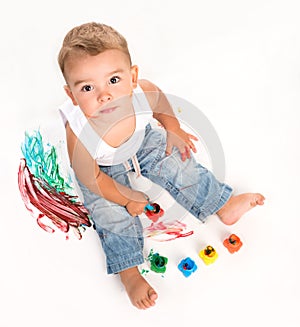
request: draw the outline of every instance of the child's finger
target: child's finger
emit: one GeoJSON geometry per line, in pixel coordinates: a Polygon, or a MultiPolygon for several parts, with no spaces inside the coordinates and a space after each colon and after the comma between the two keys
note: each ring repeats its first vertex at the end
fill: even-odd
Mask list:
{"type": "Polygon", "coordinates": [[[195,153],[197,152],[197,150],[193,142],[190,142],[189,145],[190,149],[195,153]]]}
{"type": "Polygon", "coordinates": [[[190,150],[189,146],[185,146],[180,152],[181,153],[181,157],[182,161],[185,161],[186,159],[191,157],[190,150]]]}
{"type": "Polygon", "coordinates": [[[186,160],[186,150],[185,150],[181,152],[180,150],[181,156],[181,160],[184,161],[186,160]]]}
{"type": "Polygon", "coordinates": [[[191,156],[190,150],[190,147],[188,146],[186,146],[186,156],[189,160],[191,156]]]}
{"type": "Polygon", "coordinates": [[[198,138],[192,134],[187,133],[187,134],[189,138],[194,140],[197,141],[198,141],[198,138]]]}
{"type": "Polygon", "coordinates": [[[168,143],[167,144],[165,152],[167,156],[171,154],[172,152],[172,146],[173,148],[172,144],[168,143]]]}

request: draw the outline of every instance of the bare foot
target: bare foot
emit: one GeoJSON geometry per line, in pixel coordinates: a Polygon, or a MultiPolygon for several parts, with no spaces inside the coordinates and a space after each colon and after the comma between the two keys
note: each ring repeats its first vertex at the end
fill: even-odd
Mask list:
{"type": "Polygon", "coordinates": [[[137,267],[133,267],[122,271],[119,273],[122,282],[133,305],[140,309],[146,309],[150,307],[155,305],[155,301],[158,296],[154,289],[153,289],[141,275],[137,267]]]}
{"type": "Polygon", "coordinates": [[[258,193],[245,193],[236,196],[232,196],[228,201],[217,213],[222,222],[227,225],[231,225],[237,222],[242,216],[245,213],[257,205],[263,205],[265,200],[264,196],[258,193]]]}

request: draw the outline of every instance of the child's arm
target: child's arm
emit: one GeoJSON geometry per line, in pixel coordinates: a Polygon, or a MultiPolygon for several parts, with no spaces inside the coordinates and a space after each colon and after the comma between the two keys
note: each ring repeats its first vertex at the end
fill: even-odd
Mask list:
{"type": "Polygon", "coordinates": [[[195,153],[196,152],[196,148],[192,140],[199,140],[193,135],[188,133],[181,129],[180,124],[167,98],[161,90],[157,86],[150,82],[146,80],[140,80],[139,83],[141,87],[145,93],[148,100],[153,111],[153,117],[158,120],[161,124],[167,131],[167,142],[166,153],[167,155],[171,154],[173,146],[177,147],[181,153],[181,157],[183,161],[187,158],[190,158],[190,149],[195,153]]]}
{"type": "Polygon", "coordinates": [[[147,197],[143,192],[136,191],[118,183],[111,177],[101,171],[96,162],[91,156],[83,145],[70,128],[68,124],[66,128],[68,151],[72,167],[78,179],[91,191],[110,201],[111,201],[125,207],[129,213],[133,216],[143,213],[144,209],[148,202],[147,197]]]}

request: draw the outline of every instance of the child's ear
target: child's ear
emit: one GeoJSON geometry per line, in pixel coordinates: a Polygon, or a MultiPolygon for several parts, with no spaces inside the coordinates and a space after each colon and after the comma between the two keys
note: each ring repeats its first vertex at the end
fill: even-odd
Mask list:
{"type": "Polygon", "coordinates": [[[135,88],[137,87],[138,79],[138,66],[135,65],[131,67],[131,71],[132,81],[133,87],[135,88]]]}
{"type": "Polygon", "coordinates": [[[71,99],[74,106],[77,106],[78,104],[75,99],[72,92],[67,84],[66,86],[65,84],[64,89],[66,93],[70,98],[71,99]]]}

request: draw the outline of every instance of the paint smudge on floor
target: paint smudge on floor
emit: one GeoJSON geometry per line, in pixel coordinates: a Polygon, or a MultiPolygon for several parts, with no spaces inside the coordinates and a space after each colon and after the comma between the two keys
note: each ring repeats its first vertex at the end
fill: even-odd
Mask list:
{"type": "Polygon", "coordinates": [[[34,218],[36,218],[39,226],[47,232],[52,233],[56,230],[52,227],[57,227],[63,232],[68,233],[71,227],[78,239],[82,239],[82,233],[86,227],[90,227],[91,223],[88,212],[75,193],[72,185],[61,175],[58,163],[56,150],[54,146],[50,146],[49,150],[45,149],[40,131],[35,131],[33,135],[25,134],[25,141],[22,145],[22,150],[24,157],[20,161],[18,176],[18,184],[22,199],[26,207],[34,218]],[[43,221],[48,219],[48,224],[43,221]]]}
{"type": "Polygon", "coordinates": [[[185,232],[187,228],[187,225],[177,220],[173,222],[161,222],[153,223],[149,226],[144,229],[144,234],[145,232],[146,237],[150,237],[155,240],[160,242],[164,241],[168,241],[183,237],[186,237],[191,235],[195,232],[191,231],[185,232]]]}
{"type": "Polygon", "coordinates": [[[149,272],[149,270],[147,269],[142,268],[142,270],[140,272],[141,275],[146,276],[149,272]]]}

